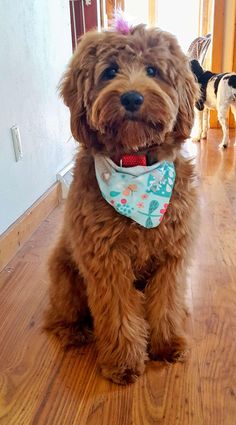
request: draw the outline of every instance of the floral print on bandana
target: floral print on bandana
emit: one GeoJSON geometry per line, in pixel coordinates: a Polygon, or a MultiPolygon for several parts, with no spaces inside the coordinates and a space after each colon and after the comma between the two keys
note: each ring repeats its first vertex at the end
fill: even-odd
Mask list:
{"type": "Polygon", "coordinates": [[[146,228],[153,228],[159,225],[168,207],[171,197],[175,181],[175,168],[173,162],[164,161],[148,166],[138,166],[127,168],[123,168],[118,166],[110,159],[101,155],[94,155],[96,175],[99,187],[104,198],[118,213],[130,218],[146,228]]]}

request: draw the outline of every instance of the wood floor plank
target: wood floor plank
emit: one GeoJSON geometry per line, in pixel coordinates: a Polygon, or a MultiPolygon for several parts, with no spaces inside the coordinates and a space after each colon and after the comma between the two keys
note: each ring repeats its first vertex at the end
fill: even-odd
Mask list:
{"type": "MultiPolygon", "coordinates": [[[[45,240],[41,235],[50,227],[51,236],[56,233],[52,226],[53,220],[47,219],[32,239],[37,242],[37,255],[33,253],[34,245],[30,240],[10,264],[1,274],[0,295],[1,302],[0,317],[0,395],[0,423],[12,425],[19,424],[26,425],[31,424],[33,415],[46,392],[54,373],[54,369],[59,367],[63,357],[58,341],[51,345],[47,336],[42,333],[42,315],[47,303],[47,297],[46,293],[47,283],[45,265],[50,239],[45,240]]],[[[54,220],[60,215],[58,210],[54,216],[54,220]]]]}
{"type": "MultiPolygon", "coordinates": [[[[48,302],[46,262],[50,248],[58,233],[62,219],[63,207],[56,209],[40,227],[12,261],[0,274],[0,425],[233,425],[236,417],[236,232],[236,149],[231,145],[227,150],[219,151],[218,146],[222,132],[211,130],[209,140],[197,145],[187,143],[188,150],[197,156],[196,162],[201,175],[200,188],[202,217],[194,262],[189,272],[187,300],[191,314],[188,321],[191,348],[188,360],[185,364],[170,365],[159,362],[150,362],[144,375],[133,385],[121,387],[105,380],[98,373],[96,363],[96,351],[94,345],[64,352],[55,338],[42,332],[43,314],[48,302]]],[[[234,135],[231,131],[231,140],[234,135]]]]}
{"type": "Polygon", "coordinates": [[[199,362],[199,368],[204,417],[204,424],[232,424],[235,413],[236,375],[236,346],[234,340],[236,333],[236,298],[235,285],[236,279],[235,266],[229,273],[229,268],[225,266],[219,267],[214,271],[212,267],[204,267],[196,273],[198,277],[205,285],[205,290],[201,292],[198,291],[196,281],[193,288],[195,331],[196,346],[199,362]]]}

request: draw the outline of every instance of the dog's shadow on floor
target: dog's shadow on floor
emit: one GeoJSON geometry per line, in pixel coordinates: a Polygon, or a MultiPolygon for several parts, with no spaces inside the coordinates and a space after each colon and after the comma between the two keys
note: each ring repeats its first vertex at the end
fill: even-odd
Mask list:
{"type": "Polygon", "coordinates": [[[139,377],[135,383],[124,386],[117,385],[105,379],[100,375],[96,365],[96,352],[95,347],[89,347],[81,354],[80,365],[81,371],[87,378],[86,382],[81,380],[77,381],[76,387],[71,386],[66,390],[70,392],[70,397],[75,400],[77,407],[81,413],[78,416],[81,423],[103,423],[103,418],[110,417],[111,412],[115,413],[117,418],[115,423],[137,423],[135,418],[145,417],[162,418],[165,412],[166,398],[169,391],[178,393],[180,386],[181,377],[185,372],[185,367],[181,364],[168,364],[164,362],[156,361],[151,361],[147,364],[145,372],[143,376],[139,377]]]}
{"type": "Polygon", "coordinates": [[[138,377],[135,383],[126,385],[124,386],[115,384],[101,376],[97,362],[97,352],[94,342],[88,346],[79,348],[74,348],[64,352],[62,372],[64,371],[61,376],[61,385],[64,385],[74,398],[78,398],[78,403],[80,402],[87,403],[89,400],[93,402],[101,399],[105,402],[109,394],[109,400],[112,394],[127,393],[127,395],[136,391],[140,391],[144,387],[151,392],[155,391],[156,385],[159,387],[160,381],[165,382],[167,376],[172,368],[182,368],[184,363],[169,363],[162,361],[149,361],[146,366],[146,372],[140,377],[138,377]],[[65,374],[66,370],[71,370],[70,373],[65,374]]]}

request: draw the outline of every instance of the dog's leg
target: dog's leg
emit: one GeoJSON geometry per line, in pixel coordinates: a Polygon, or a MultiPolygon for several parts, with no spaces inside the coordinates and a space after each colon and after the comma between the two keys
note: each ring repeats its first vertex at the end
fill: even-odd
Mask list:
{"type": "Polygon", "coordinates": [[[119,384],[125,384],[134,382],[136,378],[144,372],[145,366],[145,362],[148,357],[146,352],[148,333],[148,325],[144,318],[144,296],[141,292],[136,290],[133,284],[134,278],[130,258],[126,255],[117,250],[109,249],[104,257],[93,256],[85,267],[87,271],[86,279],[87,283],[89,304],[94,320],[94,327],[98,350],[98,360],[103,376],[119,384]]]}
{"type": "Polygon", "coordinates": [[[183,269],[182,260],[174,258],[169,258],[166,263],[160,266],[157,271],[148,284],[146,290],[146,303],[147,317],[150,328],[150,358],[155,359],[159,358],[169,361],[174,361],[183,360],[187,349],[187,341],[184,330],[184,323],[187,311],[184,299],[185,283],[185,277],[183,269]]]}
{"type": "Polygon", "coordinates": [[[62,345],[66,348],[72,346],[79,346],[91,342],[93,339],[92,318],[88,306],[85,284],[66,247],[65,243],[62,239],[54,250],[49,262],[49,272],[51,281],[50,292],[50,307],[46,313],[45,322],[45,329],[52,332],[60,338],[62,345]]]}
{"type": "Polygon", "coordinates": [[[194,137],[193,135],[192,141],[195,142],[200,142],[201,138],[202,131],[203,113],[203,111],[201,111],[196,108],[195,107],[196,124],[196,132],[194,137]]]}
{"type": "Polygon", "coordinates": [[[229,140],[229,136],[228,119],[227,115],[229,107],[229,105],[227,104],[225,105],[218,105],[218,109],[217,107],[218,113],[218,118],[220,123],[222,127],[223,133],[223,137],[222,141],[219,146],[221,148],[225,148],[228,146],[229,140]]]}
{"type": "Polygon", "coordinates": [[[208,110],[205,106],[203,113],[203,124],[201,137],[202,139],[206,139],[207,138],[208,124],[208,110]]]}

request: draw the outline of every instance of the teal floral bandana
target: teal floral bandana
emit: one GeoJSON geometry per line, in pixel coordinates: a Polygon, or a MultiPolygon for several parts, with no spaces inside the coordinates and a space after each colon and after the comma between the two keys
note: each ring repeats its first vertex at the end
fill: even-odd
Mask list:
{"type": "Polygon", "coordinates": [[[138,166],[126,168],[118,166],[109,158],[101,155],[95,155],[95,168],[97,181],[103,197],[117,212],[135,221],[139,224],[147,228],[153,228],[159,225],[167,208],[170,201],[175,181],[175,168],[173,162],[163,161],[150,166],[138,166]]]}

